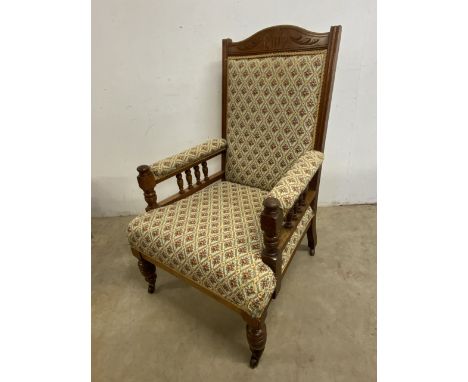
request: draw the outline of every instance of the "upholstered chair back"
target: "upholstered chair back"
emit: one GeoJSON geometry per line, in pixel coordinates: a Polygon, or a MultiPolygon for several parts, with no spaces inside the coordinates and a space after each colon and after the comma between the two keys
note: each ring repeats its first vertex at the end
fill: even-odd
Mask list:
{"type": "Polygon", "coordinates": [[[311,51],[274,53],[261,55],[241,56],[231,56],[227,58],[226,119],[226,137],[228,145],[226,160],[226,180],[270,191],[282,176],[305,151],[313,149],[316,136],[316,128],[327,50],[323,49],[311,51]]]}

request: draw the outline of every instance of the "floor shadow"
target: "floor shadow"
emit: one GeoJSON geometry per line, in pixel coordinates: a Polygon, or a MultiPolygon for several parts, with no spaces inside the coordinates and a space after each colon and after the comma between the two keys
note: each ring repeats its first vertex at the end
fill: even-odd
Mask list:
{"type": "MultiPolygon", "coordinates": [[[[167,274],[158,284],[159,278],[156,284],[155,298],[161,300],[169,304],[182,315],[189,316],[191,320],[195,320],[198,331],[206,331],[209,335],[213,334],[222,339],[223,344],[222,348],[227,350],[226,353],[222,353],[225,357],[240,363],[248,362],[250,355],[245,330],[245,323],[237,313],[232,311],[210,297],[179,279],[175,278],[167,280],[167,277],[175,277],[167,274]],[[164,293],[171,291],[177,290],[178,297],[174,299],[174,293],[164,293]]],[[[221,356],[220,351],[215,356],[221,356]]],[[[129,269],[127,273],[135,271],[129,269]]],[[[157,303],[154,308],[157,309],[157,303]]],[[[161,274],[162,270],[157,273],[161,274]]]]}

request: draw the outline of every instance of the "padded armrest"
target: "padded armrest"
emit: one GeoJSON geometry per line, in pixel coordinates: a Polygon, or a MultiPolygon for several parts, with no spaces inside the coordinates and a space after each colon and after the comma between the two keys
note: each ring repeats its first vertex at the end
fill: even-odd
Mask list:
{"type": "Polygon", "coordinates": [[[225,139],[219,138],[214,138],[180,153],[159,161],[151,165],[151,170],[155,176],[156,180],[174,172],[186,166],[190,166],[193,162],[201,161],[220,150],[221,150],[227,147],[227,143],[225,139]]]}
{"type": "Polygon", "coordinates": [[[286,212],[292,207],[299,196],[306,188],[308,184],[320,167],[324,158],[324,154],[318,151],[310,150],[303,154],[276,184],[266,197],[274,197],[279,201],[282,209],[286,212]]]}

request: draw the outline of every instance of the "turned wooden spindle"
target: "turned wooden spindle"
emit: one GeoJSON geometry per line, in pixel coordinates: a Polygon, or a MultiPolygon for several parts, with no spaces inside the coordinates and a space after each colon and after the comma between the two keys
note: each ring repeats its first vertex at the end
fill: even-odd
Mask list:
{"type": "Polygon", "coordinates": [[[291,228],[293,225],[293,214],[291,210],[287,213],[284,223],[284,227],[287,228],[291,228]]]}
{"type": "Polygon", "coordinates": [[[303,210],[303,206],[301,204],[300,199],[298,199],[295,204],[296,212],[298,214],[298,218],[299,217],[303,210]]]}
{"type": "Polygon", "coordinates": [[[199,165],[196,165],[192,168],[194,168],[194,171],[196,179],[196,184],[199,185],[201,184],[201,176],[200,172],[199,165]]]}
{"type": "Polygon", "coordinates": [[[209,179],[208,172],[208,168],[207,163],[208,162],[205,161],[201,162],[202,166],[202,170],[204,175],[204,179],[205,181],[209,179]]]}
{"type": "Polygon", "coordinates": [[[305,200],[306,202],[306,194],[304,191],[299,197],[299,205],[301,208],[301,210],[305,208],[304,207],[306,206],[305,200]]]}
{"type": "Polygon", "coordinates": [[[276,277],[277,281],[275,292],[275,296],[279,293],[281,282],[282,260],[281,253],[278,248],[279,238],[279,234],[282,226],[283,218],[283,213],[277,198],[267,197],[263,203],[264,209],[261,214],[261,229],[263,230],[264,248],[261,256],[262,261],[272,269],[276,277]]]}
{"type": "Polygon", "coordinates": [[[139,174],[137,178],[139,186],[144,192],[144,197],[147,204],[146,211],[149,211],[158,207],[157,200],[157,196],[155,190],[154,191],[156,184],[156,180],[153,173],[148,165],[142,165],[136,168],[139,174]]]}
{"type": "Polygon", "coordinates": [[[295,205],[295,209],[296,213],[298,219],[300,219],[302,211],[303,211],[303,206],[301,205],[300,196],[296,201],[294,207],[295,205]]]}
{"type": "Polygon", "coordinates": [[[182,194],[184,193],[184,185],[182,175],[181,173],[176,174],[177,184],[179,188],[179,193],[182,194]]]}
{"type": "Polygon", "coordinates": [[[300,211],[300,207],[298,206],[298,202],[296,201],[293,205],[290,210],[292,214],[292,220],[296,221],[298,219],[300,211]]]}
{"type": "Polygon", "coordinates": [[[297,220],[299,217],[302,211],[305,209],[306,205],[305,200],[306,200],[306,196],[305,192],[304,192],[300,194],[298,198],[288,212],[285,218],[284,224],[283,224],[285,228],[290,228],[293,226],[293,222],[297,220]]]}
{"type": "Polygon", "coordinates": [[[193,188],[192,181],[191,169],[186,169],[188,170],[185,170],[186,179],[188,186],[189,189],[193,188]]]}

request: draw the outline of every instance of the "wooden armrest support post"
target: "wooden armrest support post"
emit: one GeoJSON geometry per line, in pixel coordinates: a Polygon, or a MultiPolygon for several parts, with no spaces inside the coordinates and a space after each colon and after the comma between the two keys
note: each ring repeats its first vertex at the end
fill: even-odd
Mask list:
{"type": "Polygon", "coordinates": [[[147,165],[142,165],[137,168],[138,174],[137,178],[139,186],[144,192],[144,197],[147,204],[146,211],[152,210],[158,207],[157,200],[157,196],[155,190],[156,180],[149,166],[147,165]]]}
{"type": "Polygon", "coordinates": [[[261,256],[263,262],[271,268],[275,274],[277,283],[275,291],[275,295],[279,293],[281,282],[282,260],[282,254],[278,247],[279,241],[279,236],[283,220],[283,213],[279,202],[276,198],[268,197],[263,202],[264,209],[261,215],[260,222],[261,220],[261,228],[263,231],[264,249],[261,256]]]}

